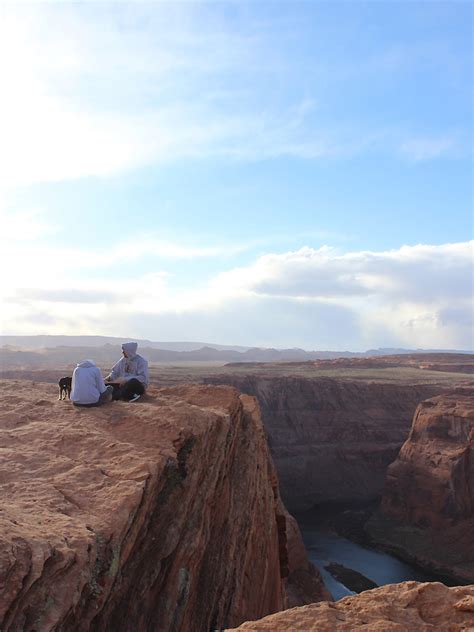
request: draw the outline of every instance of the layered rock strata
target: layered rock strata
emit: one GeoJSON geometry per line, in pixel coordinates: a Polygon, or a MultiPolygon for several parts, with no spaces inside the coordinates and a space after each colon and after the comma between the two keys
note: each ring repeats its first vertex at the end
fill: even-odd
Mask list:
{"type": "Polygon", "coordinates": [[[287,527],[288,518],[279,497],[277,479],[267,446],[256,400],[227,387],[190,386],[152,391],[135,405],[119,401],[96,409],[77,409],[69,402],[56,401],[56,386],[43,384],[25,386],[25,382],[4,381],[1,385],[3,399],[0,417],[0,495],[0,628],[2,632],[85,631],[128,631],[197,632],[234,625],[283,609],[287,603],[285,588],[288,575],[295,572],[290,543],[296,536],[287,527]]]}
{"type": "Polygon", "coordinates": [[[344,598],[334,603],[324,602],[291,609],[283,612],[268,616],[260,620],[247,622],[232,631],[251,632],[297,632],[352,632],[356,630],[379,632],[429,632],[437,630],[447,632],[465,632],[474,629],[474,586],[449,588],[440,583],[427,583],[405,582],[398,584],[393,584],[344,598]]]}
{"type": "Polygon", "coordinates": [[[388,470],[380,513],[369,522],[368,528],[371,535],[384,544],[426,566],[468,582],[474,582],[474,461],[473,456],[474,434],[474,389],[470,395],[465,389],[448,395],[444,395],[422,402],[417,409],[410,434],[397,458],[388,470]]]}
{"type": "Polygon", "coordinates": [[[428,385],[407,385],[359,382],[326,378],[282,377],[265,377],[227,374],[208,378],[207,383],[227,383],[248,394],[256,397],[259,401],[271,451],[278,471],[282,498],[290,511],[304,510],[316,504],[327,502],[370,501],[381,494],[388,465],[395,459],[409,432],[414,411],[421,400],[439,393],[443,387],[428,385]]]}

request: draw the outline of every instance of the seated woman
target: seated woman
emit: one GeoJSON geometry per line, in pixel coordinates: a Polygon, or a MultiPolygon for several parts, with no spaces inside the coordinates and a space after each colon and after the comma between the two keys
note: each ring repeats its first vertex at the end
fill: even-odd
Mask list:
{"type": "Polygon", "coordinates": [[[136,401],[144,393],[149,381],[147,360],[137,353],[138,343],[134,342],[122,343],[122,350],[123,356],[112,368],[111,373],[104,379],[114,387],[113,399],[123,399],[129,401],[136,401]]]}
{"type": "Polygon", "coordinates": [[[112,401],[113,390],[111,386],[106,386],[102,377],[100,370],[92,360],[84,360],[78,364],[74,370],[72,378],[72,388],[70,398],[75,406],[92,407],[97,406],[112,401]]]}

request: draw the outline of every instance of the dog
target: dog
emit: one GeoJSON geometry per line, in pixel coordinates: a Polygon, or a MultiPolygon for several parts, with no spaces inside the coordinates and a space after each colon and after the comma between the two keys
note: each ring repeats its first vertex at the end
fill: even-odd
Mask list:
{"type": "Polygon", "coordinates": [[[65,400],[66,398],[70,398],[71,391],[72,385],[72,377],[63,377],[58,381],[59,387],[59,395],[58,400],[65,400]]]}

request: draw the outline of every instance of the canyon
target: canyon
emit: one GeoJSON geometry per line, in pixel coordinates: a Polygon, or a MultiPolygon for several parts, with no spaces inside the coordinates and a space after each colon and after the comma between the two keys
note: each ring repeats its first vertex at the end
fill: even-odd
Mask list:
{"type": "MultiPolygon", "coordinates": [[[[55,400],[61,370],[28,370],[11,372],[10,379],[1,381],[3,400],[0,429],[5,467],[0,466],[0,486],[8,502],[0,508],[0,630],[154,630],[203,632],[232,627],[281,611],[321,600],[325,603],[302,607],[306,613],[326,613],[314,629],[348,629],[363,610],[369,622],[379,603],[379,620],[391,625],[392,609],[406,602],[420,604],[431,589],[412,581],[365,592],[341,607],[344,599],[332,605],[319,573],[308,560],[296,521],[287,513],[329,503],[369,502],[383,495],[382,509],[368,523],[369,536],[402,557],[466,583],[472,581],[471,572],[472,493],[470,412],[473,396],[469,356],[456,363],[442,355],[424,360],[377,358],[290,363],[151,367],[152,386],[138,405],[115,402],[110,406],[85,411],[55,400]],[[448,559],[441,563],[431,550],[416,545],[431,539],[438,546],[457,538],[459,549],[444,547],[448,559]],[[410,492],[409,485],[416,477],[421,495],[410,492]],[[347,626],[329,628],[333,617],[347,626]],[[450,535],[443,540],[434,540],[433,532],[450,535]],[[408,532],[408,547],[399,546],[408,532]],[[468,565],[455,561],[464,554],[468,565]]],[[[462,596],[443,586],[437,599],[472,621],[473,611],[462,596]]],[[[311,629],[309,619],[287,628],[283,612],[277,629],[311,629]]],[[[425,629],[416,625],[416,607],[407,630],[425,629]]]]}
{"type": "MultiPolygon", "coordinates": [[[[279,475],[282,497],[290,511],[300,512],[313,506],[338,503],[344,505],[363,504],[383,498],[381,509],[366,523],[369,513],[354,533],[344,524],[343,532],[379,546],[418,567],[452,583],[474,583],[474,475],[472,453],[474,418],[474,385],[467,373],[455,372],[455,379],[438,382],[434,379],[424,382],[422,373],[432,369],[417,366],[415,372],[407,357],[406,373],[400,369],[388,374],[380,365],[380,358],[370,360],[347,360],[346,367],[362,364],[378,372],[377,378],[353,371],[339,377],[298,375],[294,365],[290,375],[268,375],[249,371],[206,378],[206,382],[231,384],[241,391],[255,396],[260,403],[269,443],[279,475]]],[[[442,357],[433,357],[427,365],[448,376],[450,372],[442,371],[447,361],[442,357]]],[[[344,369],[342,360],[317,362],[319,368],[337,365],[344,369]]],[[[351,511],[343,514],[350,520],[351,511]]]]}
{"type": "Polygon", "coordinates": [[[5,380],[1,384],[3,403],[0,421],[2,455],[0,477],[2,504],[0,511],[0,628],[3,632],[45,630],[162,630],[179,631],[219,629],[315,599],[329,598],[318,575],[306,558],[297,526],[288,515],[279,497],[277,476],[270,457],[256,400],[225,386],[184,386],[151,390],[139,405],[117,402],[95,409],[77,409],[69,401],[55,401],[56,389],[48,383],[28,384],[5,380]]]}
{"type": "Polygon", "coordinates": [[[301,511],[325,502],[366,502],[377,498],[382,492],[387,468],[396,457],[409,432],[414,412],[419,402],[443,391],[444,385],[428,383],[415,384],[386,382],[372,383],[368,381],[292,375],[272,376],[229,373],[205,378],[206,383],[232,385],[240,391],[256,397],[259,401],[271,451],[279,474],[282,497],[290,511],[301,511]]]}

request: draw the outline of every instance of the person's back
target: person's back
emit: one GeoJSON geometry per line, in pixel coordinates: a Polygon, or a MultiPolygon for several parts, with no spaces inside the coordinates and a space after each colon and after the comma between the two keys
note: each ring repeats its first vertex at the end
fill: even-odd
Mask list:
{"type": "Polygon", "coordinates": [[[77,365],[73,372],[72,383],[71,399],[75,405],[90,406],[110,401],[111,395],[105,384],[99,369],[92,360],[85,360],[77,365]]]}

